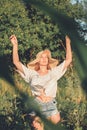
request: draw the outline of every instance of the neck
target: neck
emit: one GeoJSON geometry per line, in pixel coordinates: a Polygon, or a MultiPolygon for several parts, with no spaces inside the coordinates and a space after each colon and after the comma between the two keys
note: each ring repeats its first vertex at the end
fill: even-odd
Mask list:
{"type": "Polygon", "coordinates": [[[44,75],[48,73],[48,71],[47,66],[40,66],[40,68],[38,72],[40,75],[44,75]]]}
{"type": "Polygon", "coordinates": [[[40,66],[40,71],[43,72],[47,72],[48,70],[47,71],[47,66],[40,66]]]}

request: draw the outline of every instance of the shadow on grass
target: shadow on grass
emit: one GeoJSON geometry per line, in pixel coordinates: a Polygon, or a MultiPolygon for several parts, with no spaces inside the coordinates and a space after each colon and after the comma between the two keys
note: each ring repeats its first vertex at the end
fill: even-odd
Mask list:
{"type": "Polygon", "coordinates": [[[6,121],[6,116],[2,115],[0,115],[0,130],[9,130],[9,127],[7,122],[6,121]]]}

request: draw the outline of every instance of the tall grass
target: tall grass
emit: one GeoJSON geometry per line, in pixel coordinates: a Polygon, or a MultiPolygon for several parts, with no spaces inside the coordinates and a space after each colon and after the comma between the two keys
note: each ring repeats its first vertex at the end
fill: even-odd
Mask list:
{"type": "MultiPolygon", "coordinates": [[[[73,81],[71,77],[68,75],[71,73],[66,73],[66,74],[60,81],[58,85],[57,97],[56,97],[58,104],[57,103],[61,116],[61,121],[62,125],[67,126],[67,129],[72,130],[86,130],[87,124],[87,105],[86,96],[83,90],[80,85],[80,83],[75,76],[74,82],[73,81]],[[75,84],[76,86],[74,86],[75,84]],[[77,82],[77,85],[76,84],[77,82]],[[63,85],[65,86],[62,86],[63,85]]],[[[24,105],[24,103],[21,99],[21,94],[32,96],[31,91],[28,84],[24,82],[22,78],[17,74],[15,73],[13,77],[14,83],[14,85],[13,85],[9,83],[4,79],[1,78],[0,81],[0,117],[3,115],[4,117],[5,115],[5,119],[4,119],[8,125],[8,128],[12,129],[13,126],[15,128],[12,130],[16,129],[20,130],[21,129],[28,130],[30,129],[28,124],[24,117],[26,109],[25,111],[24,109],[26,108],[22,105],[24,105]]],[[[0,124],[0,129],[3,130],[2,128],[4,124],[0,124]]],[[[31,106],[30,101],[28,104],[31,106]]],[[[0,120],[2,120],[2,118],[1,117],[0,120]]],[[[75,73],[73,74],[75,75],[75,73]]]]}

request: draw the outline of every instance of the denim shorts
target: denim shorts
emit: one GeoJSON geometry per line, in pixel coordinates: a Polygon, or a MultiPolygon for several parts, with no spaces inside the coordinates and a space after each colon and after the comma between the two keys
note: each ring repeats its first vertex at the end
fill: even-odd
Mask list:
{"type": "Polygon", "coordinates": [[[39,100],[36,98],[35,97],[35,101],[39,106],[41,114],[45,116],[47,118],[58,113],[59,113],[57,107],[57,103],[55,99],[50,100],[52,101],[47,102],[43,102],[39,100]]]}

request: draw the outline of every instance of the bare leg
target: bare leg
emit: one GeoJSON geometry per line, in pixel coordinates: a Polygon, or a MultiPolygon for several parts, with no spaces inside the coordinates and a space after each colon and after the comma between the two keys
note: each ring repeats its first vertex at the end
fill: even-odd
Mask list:
{"type": "Polygon", "coordinates": [[[47,119],[50,120],[52,123],[57,124],[60,120],[60,113],[58,113],[56,114],[51,116],[47,119]]]}
{"type": "Polygon", "coordinates": [[[32,124],[32,125],[34,129],[35,130],[44,130],[44,126],[42,120],[41,121],[40,117],[36,116],[33,121],[32,124]]]}

